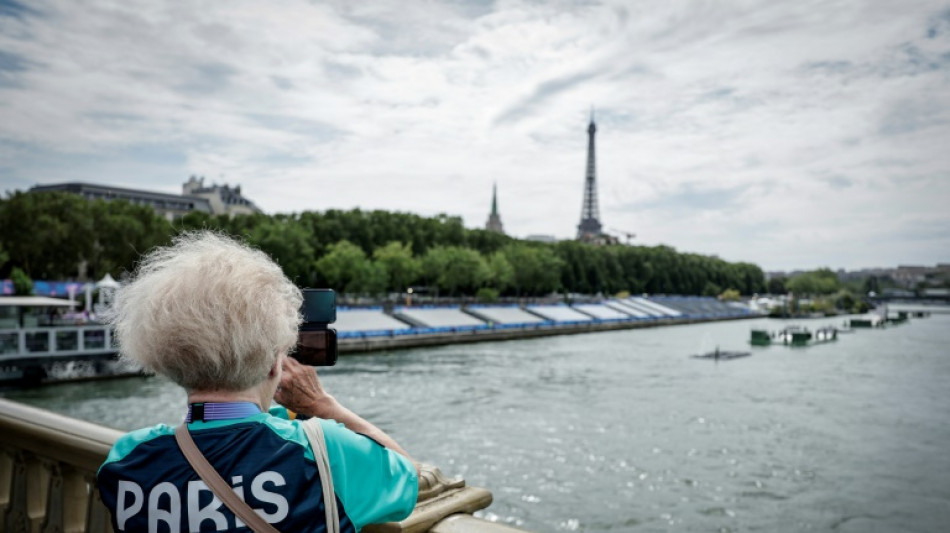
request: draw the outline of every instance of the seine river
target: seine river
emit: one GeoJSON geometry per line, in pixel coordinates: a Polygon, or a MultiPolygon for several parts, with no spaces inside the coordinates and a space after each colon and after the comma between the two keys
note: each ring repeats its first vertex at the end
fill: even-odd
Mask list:
{"type": "MultiPolygon", "coordinates": [[[[782,328],[784,322],[761,319],[434,348],[344,357],[336,368],[322,371],[325,384],[342,402],[393,434],[415,457],[494,492],[495,503],[481,516],[536,531],[750,531],[933,532],[950,530],[950,315],[936,315],[900,326],[841,335],[836,343],[797,349],[777,346],[753,349],[753,357],[718,363],[688,358],[689,354],[715,349],[746,349],[751,327],[782,328]]],[[[184,393],[159,378],[134,378],[111,381],[46,387],[6,396],[123,430],[159,422],[177,423],[183,415],[184,393]]],[[[789,322],[815,327],[831,320],[789,322]]]]}

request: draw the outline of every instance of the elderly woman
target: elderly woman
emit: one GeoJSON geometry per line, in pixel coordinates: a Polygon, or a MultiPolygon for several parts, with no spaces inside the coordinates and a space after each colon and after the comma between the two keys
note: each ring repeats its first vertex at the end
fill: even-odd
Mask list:
{"type": "MultiPolygon", "coordinates": [[[[301,365],[286,355],[294,347],[300,322],[301,293],[265,254],[212,232],[181,235],[170,247],[155,249],[143,259],[133,280],[118,292],[112,318],[121,356],[184,387],[188,396],[187,431],[200,453],[243,502],[274,528],[287,532],[325,531],[324,487],[315,458],[320,456],[303,426],[316,423],[323,432],[335,495],[340,531],[359,531],[365,524],[404,519],[414,507],[418,490],[417,471],[410,457],[391,437],[343,406],[324,390],[313,368],[301,365]],[[286,408],[269,409],[272,397],[286,408]]],[[[217,531],[246,530],[246,525],[199,476],[183,455],[173,428],[162,424],[126,434],[118,440],[96,476],[102,499],[111,512],[114,531],[217,531]]]]}

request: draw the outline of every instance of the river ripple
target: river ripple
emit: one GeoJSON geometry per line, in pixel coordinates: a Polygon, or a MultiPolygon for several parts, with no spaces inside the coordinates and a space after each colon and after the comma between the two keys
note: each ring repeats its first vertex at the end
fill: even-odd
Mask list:
{"type": "MultiPolygon", "coordinates": [[[[391,433],[415,457],[494,492],[495,501],[483,516],[535,531],[946,531],[950,520],[950,316],[935,316],[892,328],[842,335],[837,343],[801,349],[774,347],[754,349],[754,356],[718,364],[686,357],[701,350],[745,348],[751,327],[781,328],[784,322],[764,319],[443,347],[343,357],[337,367],[321,371],[325,384],[342,402],[391,433]]],[[[63,385],[6,393],[8,397],[120,429],[180,421],[185,394],[161,378],[131,378],[104,382],[63,385]]],[[[796,322],[814,327],[829,321],[796,322]]]]}

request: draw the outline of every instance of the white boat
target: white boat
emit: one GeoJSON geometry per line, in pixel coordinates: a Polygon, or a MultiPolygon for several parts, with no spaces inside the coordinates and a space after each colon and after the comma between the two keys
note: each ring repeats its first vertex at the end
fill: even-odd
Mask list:
{"type": "Polygon", "coordinates": [[[90,379],[139,373],[137,369],[126,367],[117,360],[117,350],[114,346],[111,327],[86,318],[79,314],[64,312],[76,305],[73,301],[39,296],[0,296],[0,386],[26,386],[44,383],[90,379]]]}

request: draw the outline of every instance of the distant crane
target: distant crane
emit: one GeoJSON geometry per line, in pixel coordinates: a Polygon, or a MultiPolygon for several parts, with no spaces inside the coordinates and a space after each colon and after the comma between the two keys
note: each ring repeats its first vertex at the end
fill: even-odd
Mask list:
{"type": "Polygon", "coordinates": [[[626,244],[630,245],[630,241],[636,237],[636,233],[631,232],[617,229],[616,228],[612,228],[609,230],[624,236],[626,240],[626,244]]]}

